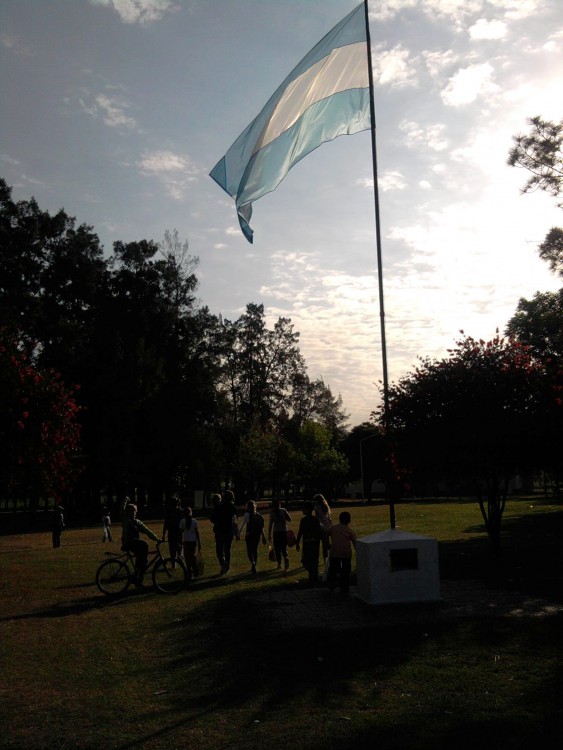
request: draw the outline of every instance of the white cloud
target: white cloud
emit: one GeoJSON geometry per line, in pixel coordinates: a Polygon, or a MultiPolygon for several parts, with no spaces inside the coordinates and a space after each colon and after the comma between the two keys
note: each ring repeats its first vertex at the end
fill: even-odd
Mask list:
{"type": "Polygon", "coordinates": [[[510,20],[521,20],[532,16],[536,14],[541,6],[542,0],[489,0],[490,4],[504,11],[505,17],[510,20]]]}
{"type": "Polygon", "coordinates": [[[487,21],[486,19],[481,18],[469,28],[470,38],[474,40],[496,40],[504,38],[507,33],[507,24],[498,20],[487,21]]]}
{"type": "Polygon", "coordinates": [[[432,18],[446,18],[459,28],[463,25],[464,21],[468,16],[479,12],[484,4],[482,0],[382,0],[370,6],[370,19],[377,21],[388,21],[405,10],[417,9],[432,18]]]}
{"type": "Polygon", "coordinates": [[[101,112],[104,123],[110,127],[119,127],[124,126],[130,128],[136,128],[136,121],[124,113],[128,105],[122,98],[112,98],[102,94],[96,97],[95,103],[101,112]]]}
{"type": "Polygon", "coordinates": [[[421,52],[430,73],[433,77],[442,72],[447,68],[452,66],[457,63],[459,57],[453,50],[449,49],[444,51],[430,51],[428,50],[421,52]]]}
{"type": "Polygon", "coordinates": [[[16,36],[3,33],[0,36],[0,44],[5,48],[10,50],[18,55],[26,57],[33,57],[34,53],[30,47],[22,40],[16,36]]]}
{"type": "Polygon", "coordinates": [[[157,150],[150,152],[146,152],[137,163],[142,174],[152,177],[156,177],[162,184],[170,196],[178,201],[185,200],[188,185],[199,177],[201,170],[189,157],[162,150],[157,150]]]}
{"type": "Polygon", "coordinates": [[[373,177],[365,177],[357,180],[356,179],[356,184],[357,184],[367,189],[372,189],[374,185],[374,182],[373,177]]]}
{"type": "Polygon", "coordinates": [[[1,161],[14,166],[21,164],[19,160],[13,158],[6,154],[0,154],[0,161],[1,161]]]}
{"type": "Polygon", "coordinates": [[[476,64],[459,70],[450,78],[446,87],[442,90],[441,95],[444,104],[456,107],[472,103],[481,96],[489,94],[496,93],[500,90],[499,86],[494,83],[493,79],[494,69],[489,63],[476,64]]]}
{"type": "Polygon", "coordinates": [[[416,61],[410,59],[410,52],[399,43],[390,50],[385,50],[382,44],[376,46],[373,57],[373,67],[374,79],[377,84],[400,88],[417,84],[417,74],[416,61]]]}
{"type": "Polygon", "coordinates": [[[442,22],[445,20],[452,27],[454,31],[461,32],[466,28],[469,19],[476,14],[480,13],[484,5],[484,0],[420,0],[418,8],[434,22],[442,22]]]}
{"type": "Polygon", "coordinates": [[[370,19],[376,21],[385,21],[393,18],[401,11],[405,9],[414,8],[418,4],[419,0],[381,0],[380,2],[374,3],[369,7],[369,11],[370,19]]]}
{"type": "Polygon", "coordinates": [[[137,23],[145,25],[162,19],[168,13],[177,10],[178,6],[169,0],[89,0],[93,4],[111,8],[116,12],[124,23],[132,24],[137,23]]]}
{"type": "Polygon", "coordinates": [[[388,171],[378,177],[378,186],[382,191],[401,190],[405,189],[407,185],[402,174],[397,171],[388,171]]]}
{"type": "Polygon", "coordinates": [[[399,124],[399,129],[406,134],[407,148],[418,148],[422,146],[426,147],[434,151],[444,151],[448,146],[448,141],[443,135],[445,129],[445,125],[436,123],[424,126],[412,121],[403,120],[399,124]]]}

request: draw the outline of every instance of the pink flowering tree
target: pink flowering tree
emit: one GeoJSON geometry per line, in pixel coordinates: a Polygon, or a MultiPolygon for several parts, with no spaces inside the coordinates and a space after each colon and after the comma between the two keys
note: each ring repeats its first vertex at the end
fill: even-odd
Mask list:
{"type": "Polygon", "coordinates": [[[70,488],[78,472],[78,460],[80,441],[80,428],[77,419],[78,408],[75,402],[73,392],[68,389],[54,370],[41,371],[36,368],[16,338],[5,329],[0,329],[0,491],[4,499],[37,500],[42,497],[58,499],[61,493],[70,488]]]}

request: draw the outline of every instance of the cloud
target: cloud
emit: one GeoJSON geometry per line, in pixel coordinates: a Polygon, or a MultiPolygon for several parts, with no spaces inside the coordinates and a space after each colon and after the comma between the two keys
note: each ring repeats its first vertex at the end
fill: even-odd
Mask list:
{"type": "Polygon", "coordinates": [[[89,0],[93,4],[111,8],[116,12],[124,23],[133,24],[137,23],[145,25],[161,20],[166,14],[177,10],[178,6],[170,0],[89,0]]]}
{"type": "Polygon", "coordinates": [[[13,158],[6,154],[0,154],[0,161],[1,161],[14,166],[21,164],[19,160],[13,158]]]}
{"type": "MultiPolygon", "coordinates": [[[[70,92],[64,101],[68,106],[76,105],[79,110],[93,118],[102,120],[107,127],[137,129],[137,121],[126,112],[132,106],[124,95],[119,94],[95,93],[84,86],[70,92]]],[[[105,89],[114,92],[116,87],[107,85],[105,89]]]]}
{"type": "Polygon", "coordinates": [[[124,126],[130,128],[136,128],[136,121],[124,113],[128,105],[122,98],[112,98],[102,94],[96,97],[95,102],[99,112],[101,112],[104,123],[110,127],[119,127],[124,126]]]}
{"type": "Polygon", "coordinates": [[[364,188],[369,189],[373,189],[374,183],[373,177],[363,177],[365,178],[360,178],[356,180],[356,184],[359,185],[364,188]]]}
{"type": "Polygon", "coordinates": [[[374,80],[380,85],[386,85],[396,88],[417,85],[417,73],[416,62],[410,58],[410,52],[399,43],[390,50],[385,50],[382,44],[376,46],[373,57],[373,66],[374,80]]]}
{"type": "Polygon", "coordinates": [[[538,11],[543,0],[489,0],[491,5],[504,11],[505,17],[510,20],[521,20],[535,15],[538,11]]]}
{"type": "Polygon", "coordinates": [[[378,177],[378,186],[382,191],[401,190],[405,189],[407,185],[403,176],[399,171],[388,171],[378,177]]]}
{"type": "Polygon", "coordinates": [[[10,34],[2,33],[0,36],[0,44],[6,49],[10,50],[18,55],[28,57],[33,57],[35,53],[32,50],[27,44],[18,37],[10,34]]]}
{"type": "Polygon", "coordinates": [[[449,49],[444,51],[423,51],[422,54],[431,75],[434,76],[443,72],[446,68],[451,67],[457,63],[459,57],[453,50],[449,49]]]}
{"type": "Polygon", "coordinates": [[[406,135],[407,145],[408,148],[419,148],[422,146],[438,152],[445,150],[448,146],[448,141],[443,135],[445,129],[445,125],[437,123],[423,126],[413,121],[402,120],[399,124],[399,129],[406,135]]]}
{"type": "Polygon", "coordinates": [[[164,150],[154,150],[156,151],[145,152],[142,157],[137,163],[141,173],[146,176],[157,178],[164,187],[170,196],[176,200],[180,201],[185,199],[188,186],[200,176],[201,170],[189,157],[164,150]]]}
{"type": "Polygon", "coordinates": [[[446,105],[456,107],[465,105],[474,102],[478,97],[498,92],[500,88],[493,80],[494,68],[488,63],[482,63],[473,65],[460,69],[450,78],[448,83],[441,93],[442,100],[446,105]]]}
{"type": "Polygon", "coordinates": [[[504,38],[507,33],[507,24],[498,20],[487,21],[486,19],[480,18],[474,25],[469,28],[469,35],[472,40],[496,40],[504,38]]]}

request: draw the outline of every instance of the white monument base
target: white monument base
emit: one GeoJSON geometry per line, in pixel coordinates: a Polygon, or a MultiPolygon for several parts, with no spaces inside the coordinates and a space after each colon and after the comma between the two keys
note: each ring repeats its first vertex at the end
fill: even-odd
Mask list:
{"type": "Polygon", "coordinates": [[[194,498],[193,505],[194,509],[203,509],[204,505],[204,491],[196,490],[194,492],[194,498]]]}
{"type": "Polygon", "coordinates": [[[377,533],[358,539],[356,543],[357,597],[369,604],[387,604],[440,601],[440,590],[437,540],[395,529],[390,529],[383,532],[377,533]]]}

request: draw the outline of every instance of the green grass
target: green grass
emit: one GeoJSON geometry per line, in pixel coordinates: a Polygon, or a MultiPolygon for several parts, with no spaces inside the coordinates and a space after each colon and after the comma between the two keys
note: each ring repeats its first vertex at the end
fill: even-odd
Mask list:
{"type": "MultiPolygon", "coordinates": [[[[504,608],[499,616],[443,618],[418,618],[416,607],[394,608],[392,621],[376,614],[365,628],[277,631],[257,602],[264,592],[304,588],[295,551],[289,576],[280,575],[263,555],[259,577],[249,577],[243,542],[235,543],[231,576],[218,578],[209,521],[201,520],[206,576],[189,590],[171,597],[144,590],[110,601],[96,590],[93,576],[105,550],[98,527],[66,530],[59,550],[52,550],[48,533],[0,537],[0,700],[0,748],[52,749],[197,748],[203,750],[283,747],[304,749],[376,747],[380,750],[407,748],[473,748],[490,741],[502,748],[529,748],[558,734],[561,717],[560,696],[563,689],[560,656],[563,618],[558,609],[536,616],[509,614],[504,608]]],[[[509,501],[505,515],[502,558],[492,556],[476,503],[419,503],[397,506],[397,525],[438,539],[441,579],[451,587],[472,579],[497,594],[540,597],[560,605],[563,600],[561,554],[563,510],[538,498],[509,501]]],[[[380,506],[351,507],[352,527],[361,535],[389,528],[388,508],[380,506]]],[[[160,533],[161,521],[146,522],[160,533]]]]}

